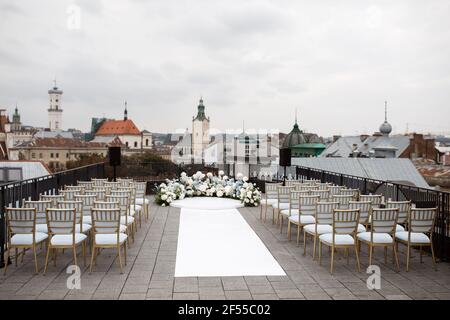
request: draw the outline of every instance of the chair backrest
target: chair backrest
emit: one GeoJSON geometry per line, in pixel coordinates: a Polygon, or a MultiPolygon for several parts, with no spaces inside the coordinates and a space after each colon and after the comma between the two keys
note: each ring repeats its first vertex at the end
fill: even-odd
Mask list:
{"type": "Polygon", "coordinates": [[[286,180],[285,182],[285,186],[295,186],[295,184],[297,184],[301,182],[302,181],[296,180],[286,180]]]}
{"type": "Polygon", "coordinates": [[[67,200],[66,201],[62,201],[58,202],[58,208],[61,209],[75,209],[76,215],[76,223],[82,223],[83,213],[83,202],[81,201],[67,200]]]}
{"type": "Polygon", "coordinates": [[[43,201],[50,201],[52,202],[52,206],[56,207],[58,201],[63,201],[65,200],[65,196],[63,195],[45,195],[41,194],[40,196],[40,200],[43,201]]]}
{"type": "Polygon", "coordinates": [[[333,234],[346,234],[355,235],[357,231],[357,227],[359,222],[359,209],[347,210],[339,209],[335,209],[333,215],[333,234]]]}
{"type": "Polygon", "coordinates": [[[342,209],[348,209],[349,203],[350,201],[354,200],[353,196],[351,195],[333,195],[332,198],[333,201],[335,201],[339,202],[341,210],[342,209]]]}
{"type": "Polygon", "coordinates": [[[46,209],[51,207],[52,205],[52,201],[44,201],[41,200],[37,201],[24,201],[23,207],[28,208],[35,208],[36,210],[36,224],[47,224],[46,213],[46,209]]]}
{"type": "Polygon", "coordinates": [[[80,194],[84,194],[83,193],[85,189],[85,186],[81,186],[77,185],[76,186],[72,185],[65,185],[64,188],[64,190],[75,191],[76,191],[80,194]]]}
{"type": "Polygon", "coordinates": [[[397,208],[399,209],[398,216],[398,223],[401,224],[406,224],[410,215],[411,209],[411,201],[387,201],[386,206],[386,208],[397,208]]]}
{"type": "Polygon", "coordinates": [[[315,218],[316,220],[316,224],[323,224],[332,225],[333,221],[333,214],[335,209],[338,209],[340,203],[336,202],[323,202],[321,201],[317,203],[316,208],[316,214],[315,218]]]}
{"type": "Polygon", "coordinates": [[[306,195],[307,194],[303,191],[296,191],[295,189],[291,189],[290,195],[290,199],[289,204],[290,202],[289,208],[290,212],[292,210],[298,210],[300,206],[299,201],[300,196],[306,195]]]}
{"type": "Polygon", "coordinates": [[[49,234],[55,235],[62,234],[73,234],[74,238],[75,238],[76,211],[74,208],[70,209],[64,209],[48,208],[47,211],[48,230],[49,234]]]}
{"type": "Polygon", "coordinates": [[[301,195],[299,198],[299,206],[300,214],[303,215],[315,215],[316,207],[317,203],[319,202],[320,198],[319,196],[309,195],[301,195]]]}
{"type": "Polygon", "coordinates": [[[120,205],[118,201],[112,201],[114,202],[108,201],[95,201],[93,207],[95,209],[120,209],[120,205]]]}
{"type": "Polygon", "coordinates": [[[265,185],[265,195],[266,199],[276,199],[278,195],[278,186],[281,186],[281,183],[270,183],[266,182],[265,185]]]}
{"type": "Polygon", "coordinates": [[[107,195],[105,200],[107,201],[105,202],[114,202],[119,203],[119,207],[122,211],[122,214],[127,215],[129,214],[130,206],[130,199],[128,196],[112,195],[107,195]]]}
{"type": "Polygon", "coordinates": [[[77,181],[77,185],[80,186],[84,187],[86,189],[91,189],[93,187],[94,183],[95,182],[89,181],[77,181]]]}
{"type": "Polygon", "coordinates": [[[95,201],[97,201],[97,195],[95,194],[91,194],[87,195],[75,195],[74,198],[75,201],[81,201],[83,205],[83,210],[85,211],[92,207],[93,206],[95,201]]]}
{"type": "Polygon", "coordinates": [[[132,182],[133,184],[133,179],[129,178],[118,178],[117,181],[118,182],[120,183],[120,186],[125,187],[129,186],[132,182]]]}
{"type": "Polygon", "coordinates": [[[147,182],[134,182],[130,185],[135,188],[136,192],[136,197],[139,198],[144,198],[146,194],[147,190],[147,182]]]}
{"type": "Polygon", "coordinates": [[[277,186],[277,195],[278,203],[289,203],[290,197],[290,192],[296,188],[292,186],[283,186],[279,185],[281,186],[277,186]]]}
{"type": "Polygon", "coordinates": [[[413,208],[410,213],[408,225],[408,231],[411,232],[429,233],[433,233],[434,226],[436,214],[437,212],[437,208],[413,208]]]}
{"type": "Polygon", "coordinates": [[[327,201],[330,197],[330,191],[327,189],[323,190],[319,189],[320,190],[313,190],[309,193],[312,195],[316,195],[319,196],[321,201],[327,201]]]}
{"type": "Polygon", "coordinates": [[[122,185],[121,182],[117,181],[113,181],[111,182],[104,182],[103,187],[109,188],[111,190],[116,190],[122,185]]]}
{"type": "Polygon", "coordinates": [[[315,189],[313,188],[315,187],[313,187],[309,185],[300,184],[296,184],[295,187],[296,190],[299,191],[305,191],[310,192],[315,189]]]}
{"type": "Polygon", "coordinates": [[[351,189],[341,188],[339,194],[342,195],[348,195],[353,197],[353,200],[358,200],[359,194],[359,189],[351,189]]]}
{"type": "Polygon", "coordinates": [[[382,195],[360,195],[360,201],[369,201],[372,203],[372,207],[375,208],[379,208],[382,202],[382,195]]]}
{"type": "Polygon", "coordinates": [[[80,192],[81,188],[80,190],[76,189],[70,189],[66,190],[59,190],[59,194],[64,196],[65,198],[65,200],[73,200],[75,195],[79,194],[83,194],[80,192]]]}
{"type": "Polygon", "coordinates": [[[329,190],[329,187],[332,185],[329,183],[318,183],[315,185],[318,189],[319,190],[329,190]]]}
{"type": "Polygon", "coordinates": [[[106,182],[109,180],[107,179],[102,179],[96,178],[92,178],[91,181],[93,182],[94,186],[103,186],[104,182],[106,182]]]}
{"type": "Polygon", "coordinates": [[[7,222],[8,232],[9,235],[18,234],[33,234],[33,241],[36,228],[36,208],[5,208],[7,222]]]}
{"type": "Polygon", "coordinates": [[[371,233],[388,233],[392,235],[395,234],[398,217],[398,208],[388,209],[372,208],[371,229],[371,233]]]}
{"type": "Polygon", "coordinates": [[[351,201],[350,200],[348,209],[358,209],[360,210],[359,219],[359,223],[365,225],[367,225],[369,222],[370,213],[372,208],[372,205],[370,201],[351,201]]]}
{"type": "Polygon", "coordinates": [[[328,188],[330,191],[330,197],[331,199],[333,195],[339,195],[341,188],[342,187],[338,186],[332,185],[334,186],[329,186],[328,188]]]}
{"type": "Polygon", "coordinates": [[[85,195],[95,196],[97,199],[98,200],[104,200],[107,194],[106,191],[98,190],[86,190],[85,193],[85,195]]]}
{"type": "MultiPolygon", "coordinates": [[[[127,194],[129,194],[132,204],[135,200],[136,196],[136,191],[135,187],[118,187],[120,188],[116,191],[115,192],[114,190],[115,194],[120,194],[120,192],[125,192],[124,195],[127,194]]],[[[111,192],[112,196],[114,194],[112,190],[111,192]]]]}
{"type": "Polygon", "coordinates": [[[91,211],[92,223],[92,227],[95,233],[100,234],[109,234],[114,233],[119,236],[120,226],[120,209],[116,208],[117,209],[104,209],[92,208],[91,211]]]}

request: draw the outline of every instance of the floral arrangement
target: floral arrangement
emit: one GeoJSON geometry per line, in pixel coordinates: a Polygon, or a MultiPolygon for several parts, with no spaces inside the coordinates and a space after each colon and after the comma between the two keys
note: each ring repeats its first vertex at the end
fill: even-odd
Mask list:
{"type": "Polygon", "coordinates": [[[156,203],[162,206],[169,205],[172,201],[189,197],[200,196],[226,198],[230,198],[239,200],[246,206],[259,206],[261,198],[261,193],[253,183],[248,182],[248,178],[239,173],[235,179],[227,177],[223,171],[219,171],[217,177],[210,173],[204,174],[200,171],[189,177],[185,172],[181,173],[180,178],[166,181],[158,186],[155,198],[156,203]]]}

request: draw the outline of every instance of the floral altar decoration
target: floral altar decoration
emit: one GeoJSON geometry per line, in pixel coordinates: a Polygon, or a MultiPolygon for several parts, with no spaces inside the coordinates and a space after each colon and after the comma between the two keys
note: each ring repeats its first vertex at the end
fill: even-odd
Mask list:
{"type": "Polygon", "coordinates": [[[206,174],[199,171],[190,177],[185,172],[181,173],[180,178],[171,180],[167,179],[165,183],[160,184],[157,188],[155,199],[156,203],[162,206],[170,205],[171,201],[184,199],[186,197],[204,196],[209,197],[229,198],[239,200],[246,206],[259,206],[261,199],[261,193],[254,183],[248,182],[248,178],[239,173],[236,175],[236,179],[227,177],[223,171],[219,171],[217,177],[210,172],[206,174]]]}

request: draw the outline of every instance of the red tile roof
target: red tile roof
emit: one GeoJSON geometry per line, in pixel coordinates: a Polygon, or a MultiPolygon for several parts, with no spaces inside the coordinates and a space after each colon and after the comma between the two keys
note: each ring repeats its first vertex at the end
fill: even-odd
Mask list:
{"type": "Polygon", "coordinates": [[[95,135],[140,135],[140,132],[132,120],[128,119],[129,120],[108,120],[103,123],[97,131],[95,135]]]}
{"type": "MultiPolygon", "coordinates": [[[[53,138],[36,138],[31,141],[25,143],[16,147],[17,148],[26,147],[49,148],[101,148],[110,145],[106,143],[93,142],[89,142],[76,139],[65,138],[58,136],[53,138]]],[[[113,141],[112,144],[114,145],[118,141],[113,141]]]]}

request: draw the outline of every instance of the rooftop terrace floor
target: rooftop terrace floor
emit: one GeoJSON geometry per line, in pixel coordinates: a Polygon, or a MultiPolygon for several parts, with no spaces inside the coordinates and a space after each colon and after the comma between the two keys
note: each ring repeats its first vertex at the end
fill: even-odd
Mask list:
{"type": "MultiPolygon", "coordinates": [[[[87,267],[83,267],[81,258],[81,289],[67,289],[66,283],[68,276],[65,269],[71,262],[71,251],[59,256],[56,268],[51,262],[45,277],[42,273],[35,275],[32,254],[27,253],[23,262],[16,268],[13,264],[9,266],[6,277],[0,269],[0,299],[196,299],[446,299],[450,299],[450,263],[438,263],[438,270],[434,271],[429,254],[424,256],[424,262],[420,264],[418,251],[413,251],[410,273],[405,271],[405,247],[400,245],[400,254],[401,272],[396,272],[389,255],[388,264],[384,264],[383,249],[376,249],[374,263],[381,267],[381,290],[367,290],[366,282],[369,275],[365,273],[368,263],[367,249],[363,244],[361,257],[362,273],[357,272],[353,254],[350,255],[350,265],[346,264],[346,259],[341,253],[336,256],[334,274],[329,273],[329,255],[325,249],[322,267],[311,256],[312,244],[308,242],[307,253],[304,257],[302,245],[297,247],[296,242],[287,240],[286,231],[280,234],[279,229],[268,219],[264,224],[259,218],[260,208],[243,208],[239,209],[244,218],[261,239],[286,273],[286,276],[218,277],[200,277],[174,278],[180,209],[171,207],[160,207],[152,204],[150,211],[150,218],[137,232],[135,242],[128,250],[128,263],[124,270],[124,275],[120,273],[114,250],[104,250],[98,258],[98,264],[90,275],[87,267]]],[[[38,256],[40,267],[43,267],[44,255],[41,251],[38,256]]]]}

